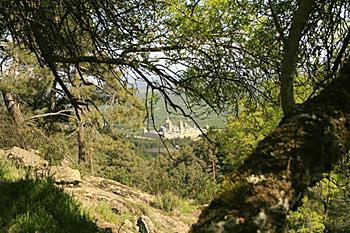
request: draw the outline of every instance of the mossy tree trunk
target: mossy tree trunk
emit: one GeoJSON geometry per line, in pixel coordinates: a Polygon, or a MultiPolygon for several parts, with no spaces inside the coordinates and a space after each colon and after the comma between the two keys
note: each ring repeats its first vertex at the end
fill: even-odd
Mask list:
{"type": "Polygon", "coordinates": [[[286,215],[291,210],[295,210],[300,204],[301,198],[306,190],[320,180],[325,172],[329,172],[339,159],[349,151],[350,145],[350,59],[341,72],[340,77],[335,80],[317,96],[301,105],[297,106],[295,110],[281,121],[277,129],[263,140],[240,168],[226,179],[222,189],[217,193],[212,202],[202,213],[197,224],[192,227],[192,232],[286,232],[286,215]]]}

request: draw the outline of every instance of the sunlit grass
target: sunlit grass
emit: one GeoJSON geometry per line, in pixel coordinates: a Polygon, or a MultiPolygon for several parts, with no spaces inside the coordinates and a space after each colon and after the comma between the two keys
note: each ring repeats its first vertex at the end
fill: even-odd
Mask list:
{"type": "Polygon", "coordinates": [[[0,161],[0,210],[0,232],[68,232],[98,232],[96,225],[77,202],[69,195],[64,193],[63,189],[58,187],[49,179],[29,178],[31,176],[23,174],[24,170],[17,168],[13,165],[0,161]],[[23,173],[20,176],[17,172],[23,173]]]}

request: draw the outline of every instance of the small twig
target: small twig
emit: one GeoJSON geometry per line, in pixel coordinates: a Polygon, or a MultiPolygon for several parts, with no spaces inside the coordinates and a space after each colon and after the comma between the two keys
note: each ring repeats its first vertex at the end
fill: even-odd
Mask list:
{"type": "Polygon", "coordinates": [[[285,39],[283,31],[280,25],[280,23],[277,17],[277,15],[274,10],[273,5],[271,0],[269,0],[269,3],[270,7],[273,20],[277,30],[279,32],[280,36],[280,37],[285,44],[286,42],[286,37],[285,39]]]}
{"type": "Polygon", "coordinates": [[[119,233],[122,227],[125,223],[124,221],[120,226],[118,230],[118,233],[119,233]]]}

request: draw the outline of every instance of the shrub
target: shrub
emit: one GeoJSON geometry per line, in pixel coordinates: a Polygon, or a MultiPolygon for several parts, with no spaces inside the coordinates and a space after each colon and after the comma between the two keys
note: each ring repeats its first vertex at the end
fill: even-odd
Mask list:
{"type": "Polygon", "coordinates": [[[15,146],[25,149],[34,149],[40,151],[40,156],[49,161],[53,164],[59,164],[64,157],[64,150],[61,149],[59,144],[58,146],[54,141],[57,139],[50,140],[41,133],[39,129],[35,128],[35,126],[31,127],[26,125],[20,126],[16,125],[14,121],[7,116],[0,116],[0,148],[11,148],[15,146]]]}
{"type": "Polygon", "coordinates": [[[170,212],[177,208],[180,204],[181,203],[181,199],[176,195],[170,192],[167,192],[163,194],[158,194],[155,199],[153,205],[154,207],[165,211],[170,212]]]}

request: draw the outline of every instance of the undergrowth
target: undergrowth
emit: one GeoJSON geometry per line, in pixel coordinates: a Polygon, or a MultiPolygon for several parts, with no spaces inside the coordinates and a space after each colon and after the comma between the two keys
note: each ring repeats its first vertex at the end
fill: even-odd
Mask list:
{"type": "Polygon", "coordinates": [[[69,195],[65,193],[62,188],[55,186],[52,180],[48,179],[30,178],[27,176],[20,178],[13,175],[16,169],[14,165],[0,161],[0,210],[0,232],[14,232],[18,233],[25,232],[58,232],[62,233],[81,232],[98,232],[98,229],[93,220],[87,215],[79,204],[69,195]]]}
{"type": "Polygon", "coordinates": [[[158,194],[155,199],[153,203],[153,206],[156,208],[163,210],[167,212],[171,212],[179,206],[181,201],[179,197],[176,195],[170,192],[167,192],[163,194],[158,194]]]}
{"type": "Polygon", "coordinates": [[[193,201],[185,199],[183,199],[177,196],[177,195],[170,192],[166,192],[166,193],[157,195],[152,204],[153,207],[160,209],[169,213],[170,213],[176,209],[177,209],[184,214],[189,214],[198,209],[200,205],[196,205],[193,201]]]}

